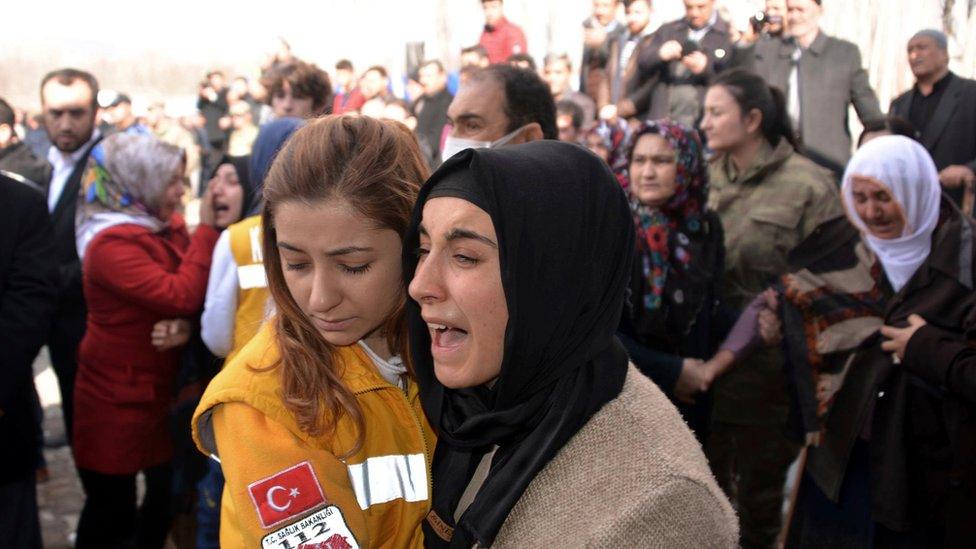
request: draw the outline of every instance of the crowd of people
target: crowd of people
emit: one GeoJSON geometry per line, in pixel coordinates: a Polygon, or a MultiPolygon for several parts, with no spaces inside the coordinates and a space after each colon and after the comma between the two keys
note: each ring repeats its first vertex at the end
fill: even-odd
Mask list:
{"type": "Polygon", "coordinates": [[[52,71],[40,82],[41,113],[31,117],[0,99],[0,408],[0,536],[9,547],[40,547],[36,485],[45,463],[31,363],[45,345],[60,387],[65,428],[85,497],[75,547],[162,547],[169,537],[178,547],[539,547],[549,545],[645,547],[965,547],[976,537],[976,276],[973,208],[976,183],[976,81],[950,72],[947,38],[940,30],[918,30],[905,45],[915,83],[882,112],[855,45],[822,31],[820,0],[772,0],[742,27],[723,18],[713,0],[684,0],[686,16],[652,30],[650,0],[593,0],[578,68],[567,51],[550,53],[537,65],[517,24],[505,18],[503,0],[481,0],[486,23],[479,44],[461,50],[459,72],[436,58],[409,67],[402,98],[382,65],[359,71],[345,58],[328,71],[295,56],[284,40],[256,80],[212,70],[199,85],[196,115],[174,119],[161,101],[138,113],[127,93],[101,91],[95,75],[71,67],[52,71]],[[852,105],[865,130],[854,141],[847,117],[852,105]],[[197,197],[200,209],[188,227],[188,203],[197,197]]]}

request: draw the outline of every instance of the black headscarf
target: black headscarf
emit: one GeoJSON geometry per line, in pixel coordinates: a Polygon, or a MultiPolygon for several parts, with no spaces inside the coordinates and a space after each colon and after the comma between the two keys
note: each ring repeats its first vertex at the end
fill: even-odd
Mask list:
{"type": "Polygon", "coordinates": [[[476,542],[488,547],[529,483],[603,405],[621,393],[629,358],[614,335],[622,310],[635,243],[634,228],[624,193],[604,162],[581,147],[553,140],[491,150],[466,150],[446,162],[422,188],[405,238],[404,271],[409,284],[417,265],[418,230],[424,205],[431,194],[462,197],[485,210],[491,216],[498,240],[502,282],[509,314],[500,375],[493,386],[459,390],[444,388],[434,374],[429,333],[416,302],[407,300],[410,345],[424,409],[440,436],[433,461],[433,512],[455,532],[450,543],[438,536],[429,519],[424,526],[427,547],[470,547],[476,542]],[[455,526],[453,516],[459,499],[483,456],[497,445],[490,473],[470,506],[455,526]]]}
{"type": "MultiPolygon", "coordinates": [[[[216,176],[217,172],[222,165],[229,164],[234,168],[243,191],[241,215],[241,219],[246,216],[249,205],[253,203],[255,190],[250,177],[250,156],[232,156],[224,154],[221,158],[216,167],[210,175],[210,179],[216,176]]],[[[235,222],[241,220],[237,219],[235,222]]]]}

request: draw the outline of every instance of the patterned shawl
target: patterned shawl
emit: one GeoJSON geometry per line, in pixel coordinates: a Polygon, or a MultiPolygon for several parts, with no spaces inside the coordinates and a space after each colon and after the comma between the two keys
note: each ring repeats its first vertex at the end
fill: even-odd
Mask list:
{"type": "Polygon", "coordinates": [[[694,260],[690,243],[692,238],[702,231],[702,220],[708,193],[708,174],[700,137],[696,131],[674,122],[664,120],[644,122],[632,136],[627,147],[628,168],[637,141],[644,135],[652,133],[663,136],[675,151],[677,167],[675,179],[676,186],[675,193],[662,208],[650,208],[640,203],[632,188],[628,185],[628,196],[638,235],[638,259],[641,263],[649,290],[643,297],[644,307],[649,311],[655,311],[661,308],[665,285],[669,276],[674,276],[688,269],[694,260]]]}

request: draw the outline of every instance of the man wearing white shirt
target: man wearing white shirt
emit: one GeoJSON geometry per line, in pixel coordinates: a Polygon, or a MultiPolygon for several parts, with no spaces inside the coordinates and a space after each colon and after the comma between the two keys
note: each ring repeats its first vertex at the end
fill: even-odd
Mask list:
{"type": "Polygon", "coordinates": [[[76,352],[85,331],[86,310],[81,281],[81,266],[76,249],[75,228],[75,211],[81,180],[91,148],[101,137],[96,129],[98,83],[92,75],[83,71],[68,68],[50,72],[41,82],[41,98],[44,124],[52,144],[47,156],[54,169],[47,192],[47,204],[52,215],[60,275],[59,298],[47,343],[61,393],[67,440],[71,442],[73,411],[74,378],[77,369],[76,352]]]}

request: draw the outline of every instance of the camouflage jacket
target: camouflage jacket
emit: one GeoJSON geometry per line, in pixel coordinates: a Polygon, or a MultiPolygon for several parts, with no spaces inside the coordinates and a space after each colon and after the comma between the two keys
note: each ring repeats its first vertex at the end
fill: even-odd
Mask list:
{"type": "MultiPolygon", "coordinates": [[[[799,154],[784,140],[775,147],[764,144],[752,166],[737,175],[728,156],[722,155],[713,160],[710,171],[711,187],[708,206],[719,215],[725,230],[726,257],[724,279],[724,294],[729,306],[736,310],[743,310],[757,294],[769,287],[788,270],[788,253],[824,221],[842,215],[840,199],[831,174],[799,154]]],[[[713,417],[717,420],[738,424],[779,424],[785,422],[788,406],[782,369],[782,353],[777,349],[760,349],[716,382],[713,417]]]]}

